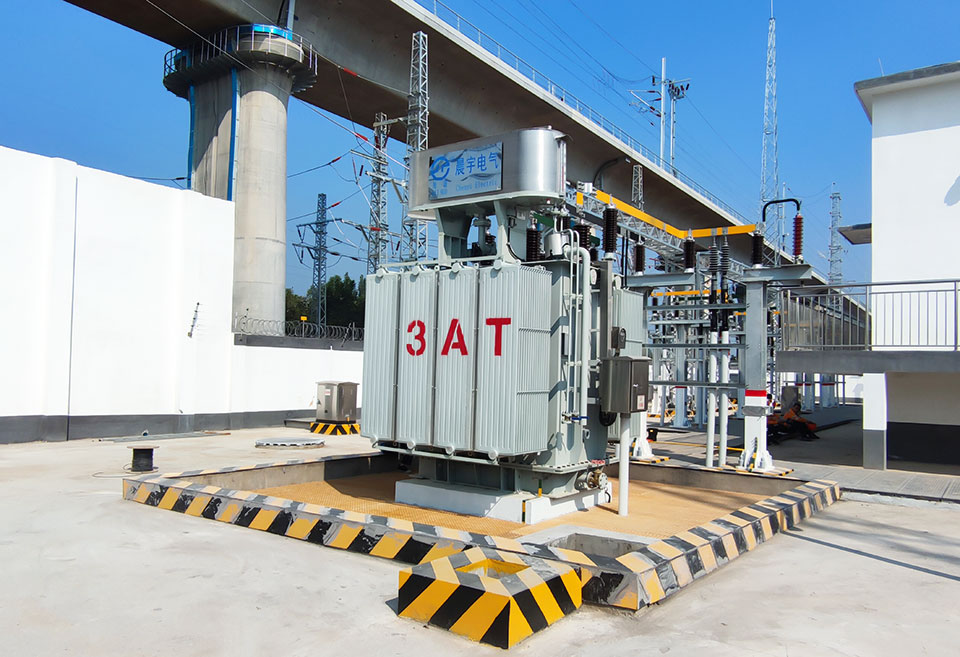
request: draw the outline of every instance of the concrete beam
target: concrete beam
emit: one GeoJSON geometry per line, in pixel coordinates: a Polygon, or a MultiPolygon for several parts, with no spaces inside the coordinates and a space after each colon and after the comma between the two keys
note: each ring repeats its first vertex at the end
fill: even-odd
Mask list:
{"type": "Polygon", "coordinates": [[[781,372],[843,374],[856,374],[898,372],[960,372],[960,353],[940,351],[855,351],[828,350],[824,351],[778,351],[776,357],[777,370],[781,372]]]}
{"type": "MultiPolygon", "coordinates": [[[[411,33],[421,29],[428,34],[430,46],[430,144],[441,144],[528,127],[549,125],[569,135],[568,176],[571,180],[592,181],[601,165],[617,158],[623,161],[603,171],[604,190],[622,198],[630,198],[633,162],[644,165],[644,194],[646,211],[680,228],[705,228],[736,225],[741,221],[621,142],[564,101],[565,91],[557,88],[552,94],[411,0],[369,0],[362,2],[318,1],[298,4],[295,31],[309,41],[324,58],[315,87],[296,95],[308,103],[371,128],[376,111],[392,117],[406,114],[411,33]]],[[[77,5],[179,48],[197,40],[195,32],[205,35],[236,24],[281,21],[277,0],[152,0],[162,11],[145,2],[117,2],[113,0],[68,0],[77,5]]],[[[749,235],[731,237],[733,256],[742,261],[749,260],[749,235]]],[[[399,128],[392,136],[404,139],[399,128]]]]}

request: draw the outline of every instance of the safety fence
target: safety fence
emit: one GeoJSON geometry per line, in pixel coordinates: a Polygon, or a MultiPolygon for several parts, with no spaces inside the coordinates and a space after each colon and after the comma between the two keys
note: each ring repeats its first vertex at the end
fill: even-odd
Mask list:
{"type": "Polygon", "coordinates": [[[958,332],[958,296],[960,292],[960,280],[909,281],[786,288],[782,291],[781,305],[784,348],[791,350],[874,350],[889,349],[958,350],[960,339],[958,332]]]}
{"type": "Polygon", "coordinates": [[[288,321],[261,319],[242,316],[236,316],[233,323],[233,332],[241,334],[286,337],[293,337],[353,341],[362,341],[364,337],[364,328],[355,326],[345,326],[319,325],[315,323],[303,321],[288,321]]]}
{"type": "MultiPolygon", "coordinates": [[[[274,54],[291,59],[295,59],[315,77],[317,73],[320,57],[310,44],[300,36],[288,30],[272,25],[253,24],[230,27],[203,38],[187,48],[168,51],[164,59],[164,77],[189,69],[219,62],[225,57],[234,64],[235,56],[254,52],[274,54]]],[[[298,90],[295,82],[294,91],[298,90]]]]}

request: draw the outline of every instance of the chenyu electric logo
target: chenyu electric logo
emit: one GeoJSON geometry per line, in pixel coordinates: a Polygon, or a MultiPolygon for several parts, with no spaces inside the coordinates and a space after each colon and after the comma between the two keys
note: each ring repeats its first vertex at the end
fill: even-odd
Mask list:
{"type": "Polygon", "coordinates": [[[429,168],[429,199],[434,200],[470,195],[500,190],[502,185],[502,142],[450,152],[431,158],[429,168]]]}

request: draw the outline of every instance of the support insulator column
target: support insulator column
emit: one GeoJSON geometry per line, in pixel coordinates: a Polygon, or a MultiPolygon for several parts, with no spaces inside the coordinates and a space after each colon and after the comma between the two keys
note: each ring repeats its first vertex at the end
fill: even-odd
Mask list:
{"type": "Polygon", "coordinates": [[[542,260],[540,232],[537,228],[532,227],[527,229],[526,236],[526,262],[532,262],[542,260]]]}
{"type": "Polygon", "coordinates": [[[683,242],[683,252],[684,270],[691,270],[695,269],[696,259],[696,246],[694,240],[688,239],[683,242]]]}
{"type": "Polygon", "coordinates": [[[794,219],[794,233],[793,254],[798,260],[802,258],[803,236],[803,216],[799,213],[797,213],[794,219]]]}
{"type": "Polygon", "coordinates": [[[751,237],[751,263],[754,267],[762,265],[763,261],[763,250],[764,238],[762,234],[758,233],[754,233],[751,237]]]}
{"type": "Polygon", "coordinates": [[[607,206],[603,212],[604,229],[603,236],[603,249],[606,254],[615,254],[617,250],[618,226],[617,228],[618,218],[618,212],[616,208],[612,206],[607,206]]]}

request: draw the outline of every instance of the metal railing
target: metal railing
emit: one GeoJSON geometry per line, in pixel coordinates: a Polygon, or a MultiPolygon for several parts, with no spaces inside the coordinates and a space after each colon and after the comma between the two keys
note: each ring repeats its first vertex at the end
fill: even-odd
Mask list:
{"type": "MultiPolygon", "coordinates": [[[[291,59],[295,59],[316,78],[320,56],[306,40],[291,31],[272,25],[253,24],[234,26],[203,38],[188,48],[172,50],[166,53],[164,60],[164,77],[219,60],[243,53],[268,51],[291,59]]],[[[294,91],[302,90],[295,83],[294,91]]]]}
{"type": "Polygon", "coordinates": [[[676,169],[625,131],[576,96],[528,63],[439,0],[413,0],[417,4],[473,42],[574,110],[627,146],[653,162],[668,175],[672,175],[708,201],[745,223],[750,223],[741,213],[686,174],[676,169]]]}
{"type": "Polygon", "coordinates": [[[960,304],[960,280],[942,279],[938,280],[891,282],[791,288],[782,289],[781,306],[784,350],[943,350],[958,351],[960,340],[958,308],[960,304]]]}
{"type": "Polygon", "coordinates": [[[364,328],[354,326],[342,326],[320,325],[311,322],[271,320],[237,316],[233,323],[233,331],[240,334],[285,337],[294,337],[351,341],[364,341],[364,328]]]}

